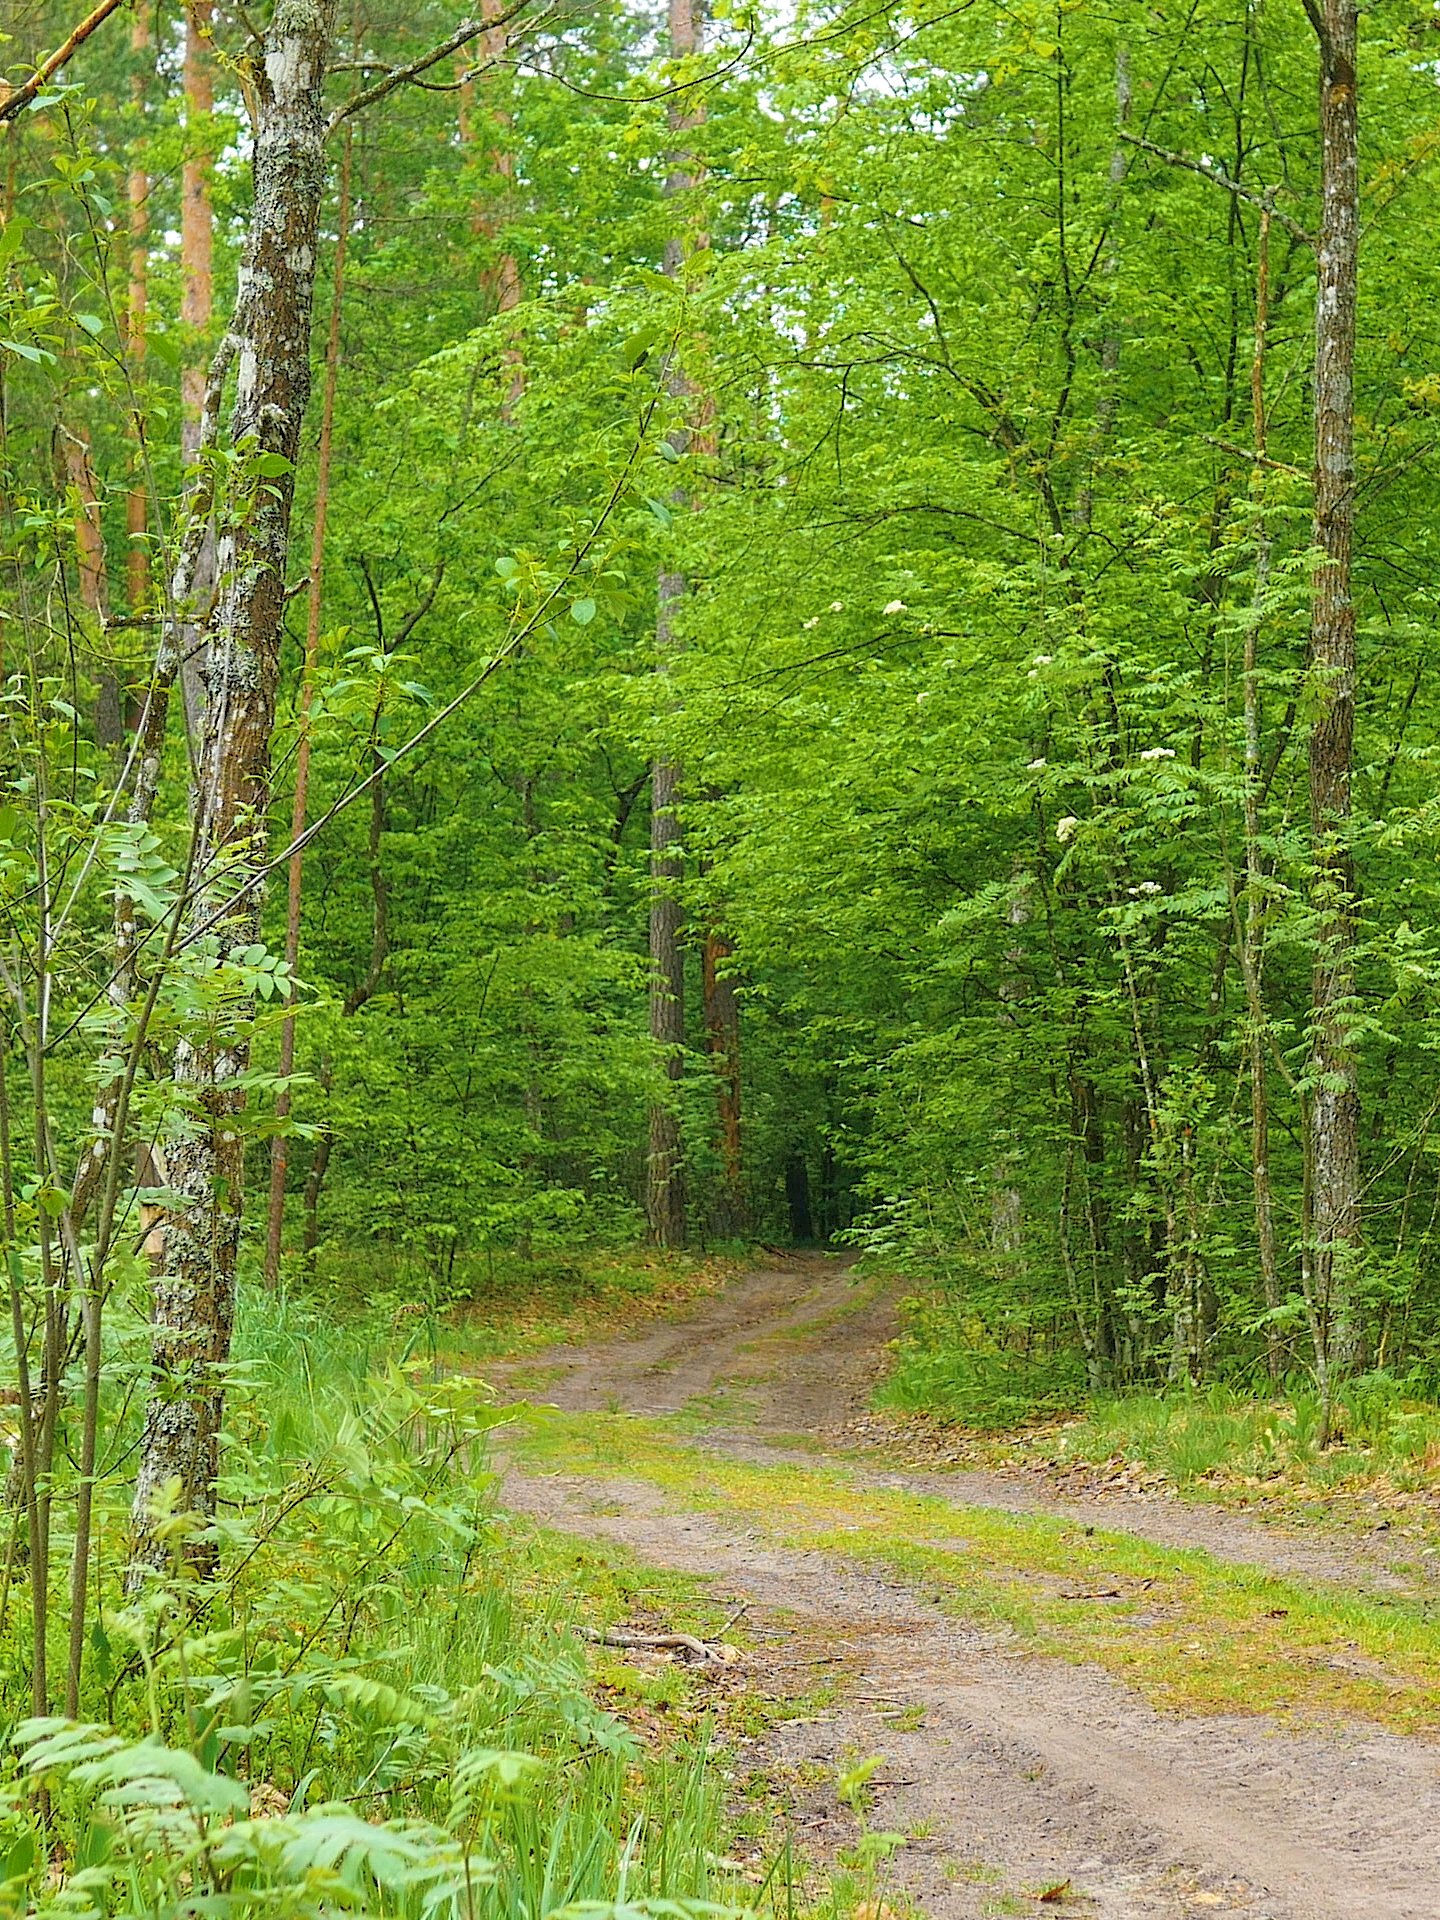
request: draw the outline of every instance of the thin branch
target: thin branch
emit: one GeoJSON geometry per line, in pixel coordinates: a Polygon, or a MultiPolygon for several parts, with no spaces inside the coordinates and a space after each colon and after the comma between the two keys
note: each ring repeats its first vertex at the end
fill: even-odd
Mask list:
{"type": "MultiPolygon", "coordinates": [[[[735,55],[719,66],[692,78],[640,93],[612,93],[585,88],[554,69],[536,60],[521,58],[512,63],[517,70],[526,69],[539,77],[553,81],[567,91],[585,99],[622,104],[649,104],[689,92],[719,80],[740,67],[755,44],[754,27],[747,24],[747,36],[743,45],[735,55]]],[[[481,69],[475,69],[465,73],[464,82],[470,82],[481,69]]]]}
{"type": "Polygon", "coordinates": [[[1262,212],[1266,211],[1298,241],[1313,248],[1315,238],[1295,220],[1273,205],[1273,189],[1258,193],[1231,179],[1222,169],[1187,154],[1165,148],[1136,133],[1123,128],[1118,130],[1118,138],[1169,164],[1195,173],[1262,212]]]}
{"type": "Polygon", "coordinates": [[[1294,478],[1309,481],[1312,475],[1307,471],[1212,434],[1199,436],[1207,443],[1234,456],[1269,470],[1281,472],[1294,478]]]}
{"type": "Polygon", "coordinates": [[[8,94],[0,106],[0,122],[14,117],[37,96],[41,89],[71,58],[100,25],[122,4],[122,0],[100,0],[100,4],[75,28],[61,46],[45,59],[26,82],[8,94]]]}
{"type": "MultiPolygon", "coordinates": [[[[481,35],[504,27],[528,9],[532,0],[516,0],[508,9],[489,20],[465,20],[447,39],[405,66],[391,69],[371,86],[358,92],[332,113],[326,127],[327,136],[350,115],[376,102],[461,49],[481,35]]],[[[497,63],[489,60],[473,71],[480,72],[497,63]]]]}

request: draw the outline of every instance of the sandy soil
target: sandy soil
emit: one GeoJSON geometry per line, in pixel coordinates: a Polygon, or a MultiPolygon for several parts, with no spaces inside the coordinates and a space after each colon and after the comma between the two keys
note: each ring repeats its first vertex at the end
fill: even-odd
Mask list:
{"type": "MultiPolygon", "coordinates": [[[[1226,1912],[1267,1920],[1436,1920],[1440,1913],[1440,1748],[1359,1725],[1297,1736],[1264,1720],[1161,1716],[1099,1670],[1025,1656],[991,1632],[956,1623],[911,1590],[829,1554],[785,1550],[759,1534],[672,1507],[653,1489],[623,1479],[607,1485],[507,1471],[505,1503],[548,1524],[616,1542],[649,1562],[707,1575],[752,1607],[757,1683],[795,1694],[831,1670],[845,1675],[841,1706],[774,1730],[752,1758],[795,1782],[798,1836],[824,1854],[854,1835],[829,1783],[848,1755],[884,1753],[873,1824],[912,1834],[890,1871],[934,1920],[966,1920],[1005,1909],[996,1900],[1069,1880],[1078,1899],[1053,1907],[1123,1920],[1164,1920],[1226,1912]]],[[[893,1330],[893,1306],[881,1293],[856,1288],[838,1265],[812,1257],[748,1276],[687,1315],[636,1338],[541,1356],[542,1397],[567,1407],[660,1413],[699,1401],[715,1410],[706,1444],[754,1458],[811,1460],[862,1406],[893,1330]]],[[[1049,1509],[1168,1545],[1193,1546],[1302,1577],[1386,1585],[1399,1578],[1369,1549],[1313,1541],[1222,1511],[1175,1502],[1054,1501],[1019,1476],[901,1473],[849,1463],[858,1485],[911,1486],[964,1503],[1049,1509]]]]}

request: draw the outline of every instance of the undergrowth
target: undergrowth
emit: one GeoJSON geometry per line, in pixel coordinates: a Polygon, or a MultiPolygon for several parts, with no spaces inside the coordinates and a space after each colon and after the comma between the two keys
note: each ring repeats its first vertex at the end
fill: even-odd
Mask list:
{"type": "Polygon", "coordinates": [[[1029,1352],[1004,1350],[990,1342],[945,1289],[933,1289],[904,1301],[904,1332],[895,1344],[896,1364],[874,1394],[876,1407],[933,1423],[945,1436],[937,1450],[954,1463],[1028,1459],[1058,1466],[1130,1467],[1195,1494],[1329,1497],[1338,1494],[1421,1494],[1434,1491],[1440,1471],[1440,1407],[1431,1373],[1405,1377],[1377,1368],[1340,1385],[1329,1444],[1322,1447],[1321,1399],[1308,1375],[1298,1374],[1277,1391],[1248,1382],[1140,1389],[1109,1395],[1088,1393],[1079,1359],[1039,1343],[1029,1352]]]}
{"type": "MultiPolygon", "coordinates": [[[[0,1704],[10,1761],[0,1798],[0,1913],[174,1919],[191,1914],[317,1916],[339,1912],[535,1920],[580,1903],[724,1900],[730,1889],[719,1872],[721,1800],[703,1714],[657,1746],[596,1701],[584,1651],[569,1629],[576,1609],[623,1610],[617,1576],[586,1550],[513,1526],[492,1507],[484,1444],[497,1418],[473,1378],[434,1379],[428,1366],[378,1366],[365,1341],[273,1297],[248,1302],[231,1385],[215,1571],[199,1578],[182,1549],[198,1542],[190,1516],[169,1517],[174,1566],[132,1594],[123,1585],[128,1490],[123,1456],[110,1462],[98,1492],[100,1577],[78,1717],[32,1713],[27,1587],[7,1580],[0,1646],[0,1704]]],[[[118,1375],[127,1363],[123,1330],[111,1359],[118,1375]]]]}
{"type": "Polygon", "coordinates": [[[1412,1393],[1405,1383],[1380,1372],[1352,1379],[1341,1388],[1336,1437],[1328,1447],[1321,1447],[1321,1410],[1317,1394],[1298,1384],[1284,1399],[1262,1400],[1225,1386],[1160,1394],[1137,1394],[1093,1403],[1084,1417],[1047,1439],[1035,1436],[1056,1457],[1100,1462],[1119,1454],[1188,1487],[1209,1479],[1242,1478],[1257,1482],[1286,1481],[1325,1490],[1380,1476],[1403,1488],[1434,1487],[1440,1463],[1440,1405],[1412,1393]]]}
{"type": "Polygon", "coordinates": [[[623,1328],[711,1292],[749,1265],[746,1248],[736,1243],[703,1255],[655,1249],[548,1249],[530,1257],[514,1252],[485,1252],[458,1256],[443,1280],[405,1250],[327,1250],[308,1292],[371,1349],[404,1348],[447,1366],[465,1366],[623,1328]]]}

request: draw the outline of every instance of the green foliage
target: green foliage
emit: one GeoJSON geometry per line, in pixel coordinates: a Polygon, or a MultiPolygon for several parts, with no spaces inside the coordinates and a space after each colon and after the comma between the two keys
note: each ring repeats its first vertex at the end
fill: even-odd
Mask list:
{"type": "Polygon", "coordinates": [[[116,1589],[124,1555],[105,1553],[106,1583],[91,1646],[86,1721],[14,1716],[26,1626],[11,1608],[0,1673],[16,1751],[0,1834],[1,1908],[56,1914],[180,1916],[202,1898],[224,1912],[317,1915],[342,1909],[392,1916],[550,1914],[575,1902],[684,1902],[710,1894],[718,1804],[702,1743],[652,1755],[591,1698],[584,1656],[566,1629],[578,1599],[575,1557],[515,1535],[488,1505],[483,1443],[497,1419],[473,1377],[428,1381],[418,1369],[369,1375],[363,1343],[295,1307],[259,1301],[240,1329],[222,1510],[223,1571],[203,1594],[179,1571],[128,1599],[116,1589]],[[67,1869],[56,1885],[36,1837],[34,1792],[44,1787],[67,1869]]]}

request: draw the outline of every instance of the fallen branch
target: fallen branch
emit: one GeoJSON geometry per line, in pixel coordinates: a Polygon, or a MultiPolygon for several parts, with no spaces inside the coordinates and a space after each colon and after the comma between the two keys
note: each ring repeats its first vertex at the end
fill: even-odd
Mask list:
{"type": "Polygon", "coordinates": [[[613,1627],[604,1630],[582,1627],[577,1630],[581,1637],[593,1643],[631,1650],[679,1652],[691,1663],[711,1667],[729,1665],[734,1652],[719,1643],[709,1643],[695,1636],[682,1633],[649,1633],[627,1628],[613,1627]]]}

